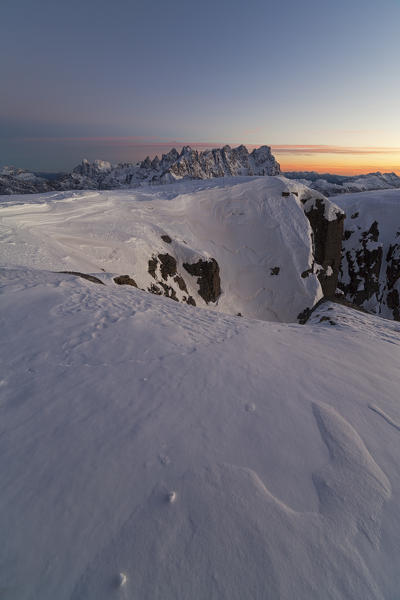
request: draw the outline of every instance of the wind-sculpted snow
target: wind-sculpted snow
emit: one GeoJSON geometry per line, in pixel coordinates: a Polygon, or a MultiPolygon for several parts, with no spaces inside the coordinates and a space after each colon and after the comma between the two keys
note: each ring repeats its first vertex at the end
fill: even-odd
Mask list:
{"type": "Polygon", "coordinates": [[[1,559],[0,589],[5,597],[21,600],[105,600],[117,596],[147,600],[266,598],[272,600],[393,600],[400,586],[398,543],[400,532],[399,430],[392,425],[399,422],[399,324],[328,302],[319,307],[305,326],[255,321],[190,307],[142,292],[133,286],[97,285],[80,277],[22,268],[2,269],[0,302],[1,328],[0,478],[2,482],[0,519],[1,559]]]}
{"type": "Polygon", "coordinates": [[[173,185],[153,186],[133,191],[65,192],[32,197],[32,202],[17,196],[4,199],[0,209],[2,222],[3,264],[92,274],[108,285],[132,281],[141,289],[178,301],[202,307],[208,306],[222,312],[276,321],[296,321],[299,315],[312,308],[319,299],[335,290],[338,273],[342,232],[342,212],[337,206],[305,187],[280,177],[243,177],[210,180],[206,182],[181,182],[173,185]]]}

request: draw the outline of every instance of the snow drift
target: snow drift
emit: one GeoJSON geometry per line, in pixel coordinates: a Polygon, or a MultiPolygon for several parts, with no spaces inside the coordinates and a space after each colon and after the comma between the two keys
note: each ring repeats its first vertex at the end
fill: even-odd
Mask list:
{"type": "Polygon", "coordinates": [[[400,584],[397,546],[400,534],[399,491],[398,369],[399,337],[398,324],[327,303],[313,313],[312,322],[305,326],[252,321],[174,303],[130,287],[102,286],[83,279],[20,267],[2,270],[1,402],[0,473],[2,484],[0,520],[2,571],[0,585],[5,597],[23,600],[105,600],[118,593],[147,600],[177,598],[241,600],[248,597],[288,600],[378,600],[395,598],[400,584]]]}

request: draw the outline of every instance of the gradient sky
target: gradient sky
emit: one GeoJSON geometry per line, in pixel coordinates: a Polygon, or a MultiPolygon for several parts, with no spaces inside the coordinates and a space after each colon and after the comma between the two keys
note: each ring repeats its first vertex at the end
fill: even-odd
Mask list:
{"type": "Polygon", "coordinates": [[[212,0],[193,1],[173,0],[107,0],[2,0],[0,24],[0,163],[44,170],[67,170],[83,159],[134,160],[187,143],[210,146],[224,143],[271,144],[284,169],[306,168],[342,172],[359,172],[378,169],[400,171],[400,0],[338,0],[331,2],[324,0],[212,0]]]}

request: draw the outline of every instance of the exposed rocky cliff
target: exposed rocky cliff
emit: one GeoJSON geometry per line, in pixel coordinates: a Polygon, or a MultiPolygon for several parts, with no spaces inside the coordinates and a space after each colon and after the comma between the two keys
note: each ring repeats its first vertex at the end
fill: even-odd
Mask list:
{"type": "Polygon", "coordinates": [[[388,191],[384,192],[372,192],[354,195],[343,196],[337,201],[347,214],[343,239],[342,260],[338,286],[343,292],[347,300],[370,311],[400,321],[400,215],[400,192],[388,191]]]}
{"type": "MultiPolygon", "coordinates": [[[[325,297],[329,298],[334,296],[337,287],[341,257],[341,248],[343,233],[344,213],[335,209],[333,205],[329,201],[322,197],[315,200],[306,202],[304,209],[306,215],[310,222],[313,232],[314,257],[317,264],[321,267],[318,273],[318,277],[325,297]]],[[[308,272],[301,275],[308,276],[308,272]]]]}

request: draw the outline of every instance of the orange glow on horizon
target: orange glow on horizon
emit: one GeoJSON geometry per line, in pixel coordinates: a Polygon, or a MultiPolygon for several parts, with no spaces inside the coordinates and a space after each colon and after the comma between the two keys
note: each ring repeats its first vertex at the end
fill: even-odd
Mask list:
{"type": "Polygon", "coordinates": [[[394,172],[400,176],[400,148],[376,147],[364,147],[360,148],[354,147],[326,146],[310,145],[305,146],[295,145],[272,145],[272,151],[281,166],[282,171],[311,171],[350,175],[354,175],[379,171],[384,172],[394,172]]]}
{"type": "MultiPolygon", "coordinates": [[[[272,144],[266,139],[257,144],[244,144],[250,151],[264,144],[271,146],[272,152],[281,166],[282,171],[312,171],[348,175],[354,175],[378,171],[385,172],[394,172],[400,176],[400,147],[351,147],[321,144],[272,144]]],[[[224,146],[227,142],[191,142],[179,140],[172,138],[162,138],[141,136],[111,137],[91,137],[17,138],[10,139],[10,143],[15,147],[21,144],[34,145],[46,149],[67,148],[75,148],[77,160],[85,156],[92,160],[99,158],[113,162],[134,162],[144,159],[148,154],[152,159],[156,154],[160,156],[174,147],[179,151],[186,145],[200,151],[224,146]]],[[[240,142],[228,142],[231,147],[239,146],[240,142]]]]}

